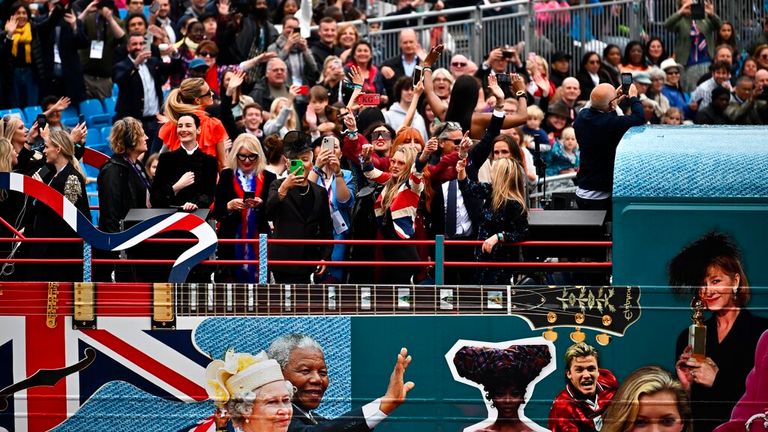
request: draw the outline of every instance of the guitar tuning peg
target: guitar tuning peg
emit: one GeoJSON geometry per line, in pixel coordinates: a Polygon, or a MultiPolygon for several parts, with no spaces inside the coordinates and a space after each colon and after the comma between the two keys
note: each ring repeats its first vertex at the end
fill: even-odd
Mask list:
{"type": "Polygon", "coordinates": [[[607,346],[611,341],[611,336],[607,334],[603,333],[596,335],[596,339],[597,343],[603,346],[607,346]]]}
{"type": "Polygon", "coordinates": [[[570,332],[570,339],[575,343],[580,343],[584,341],[586,337],[585,333],[581,331],[580,327],[576,327],[574,332],[570,332]]]}
{"type": "Polygon", "coordinates": [[[558,337],[558,333],[557,333],[550,328],[543,332],[542,336],[547,340],[551,342],[555,342],[556,341],[558,337]]]}

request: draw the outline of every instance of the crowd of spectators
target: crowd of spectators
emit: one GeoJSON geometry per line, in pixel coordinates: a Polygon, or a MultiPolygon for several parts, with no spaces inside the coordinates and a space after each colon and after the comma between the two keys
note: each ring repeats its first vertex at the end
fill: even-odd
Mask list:
{"type": "MultiPolygon", "coordinates": [[[[61,112],[89,98],[108,99],[117,91],[109,141],[113,155],[98,177],[101,229],[115,231],[129,209],[177,207],[188,211],[210,208],[221,237],[252,238],[263,232],[275,238],[427,239],[443,233],[448,239],[479,239],[485,243],[475,251],[450,253],[448,259],[488,261],[516,260],[512,249],[501,245],[526,238],[529,195],[541,176],[577,173],[582,163],[612,165],[610,161],[580,155],[580,144],[589,147],[606,139],[601,132],[570,127],[593,106],[595,92],[603,83],[618,89],[622,73],[632,73],[634,83],[628,99],[619,92],[601,108],[638,118],[640,105],[644,124],[764,124],[768,118],[768,43],[768,32],[753,46],[741,46],[732,24],[719,18],[712,3],[704,2],[703,18],[692,19],[692,0],[679,0],[679,8],[663,25],[677,35],[675,47],[666,47],[658,36],[583,53],[581,60],[559,51],[545,58],[509,41],[475,60],[453,52],[444,68],[435,68],[448,35],[416,28],[413,12],[464,6],[475,1],[398,1],[393,16],[403,15],[402,21],[387,22],[385,28],[399,28],[399,55],[381,60],[381,40],[344,21],[366,17],[351,1],[320,2],[308,14],[296,0],[153,1],[147,5],[138,0],[60,0],[47,2],[3,2],[0,11],[0,109],[40,105],[43,112],[30,126],[11,115],[3,117],[0,141],[0,169],[38,176],[76,203],[75,184],[84,192],[85,179],[77,163],[89,131],[83,119],[71,129],[61,123],[61,112]],[[307,38],[306,26],[317,25],[307,38]]],[[[429,248],[272,245],[271,257],[332,261],[363,259],[427,261],[435,255],[429,248]]],[[[296,267],[274,268],[277,282],[349,279],[396,282],[429,280],[429,270],[415,266],[406,271],[357,274],[339,267],[296,267]]],[[[3,217],[17,228],[35,230],[35,207],[25,198],[3,191],[3,217]]],[[[448,283],[476,280],[501,284],[511,276],[500,268],[447,270],[448,283]]],[[[220,257],[254,259],[253,246],[220,247],[220,257]]],[[[221,272],[226,279],[254,280],[256,268],[246,266],[221,272]]],[[[48,236],[73,234],[64,227],[48,236]]],[[[565,181],[572,187],[587,175],[565,181]]],[[[4,243],[13,255],[18,247],[4,243]]]]}

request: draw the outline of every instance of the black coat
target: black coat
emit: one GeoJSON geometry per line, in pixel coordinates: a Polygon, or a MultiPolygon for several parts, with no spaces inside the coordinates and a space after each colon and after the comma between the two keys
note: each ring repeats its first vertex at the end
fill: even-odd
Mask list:
{"type": "MultiPolygon", "coordinates": [[[[291,189],[281,202],[278,196],[278,190],[284,179],[271,182],[270,189],[265,209],[268,220],[273,221],[274,226],[273,239],[333,239],[333,229],[327,192],[324,188],[314,183],[309,182],[309,193],[313,195],[313,209],[309,212],[305,212],[302,208],[302,194],[307,188],[299,186],[291,189]]],[[[332,245],[300,245],[270,244],[269,251],[269,259],[280,260],[331,260],[332,245]]],[[[274,268],[278,272],[297,274],[310,274],[315,266],[280,266],[274,268]]]]}
{"type": "MultiPolygon", "coordinates": [[[[115,63],[112,76],[113,82],[117,84],[119,91],[116,103],[114,121],[118,120],[129,116],[141,120],[143,116],[144,102],[144,87],[138,71],[130,57],[128,55],[115,63]]],[[[163,98],[162,86],[172,72],[180,67],[181,58],[175,59],[169,64],[164,63],[160,57],[153,52],[153,56],[146,60],[146,64],[154,80],[154,89],[158,99],[158,109],[162,110],[163,98]]]]}
{"type": "MultiPolygon", "coordinates": [[[[57,175],[53,169],[43,180],[77,207],[80,212],[90,221],[90,212],[84,179],[70,162],[57,175]]],[[[67,238],[79,237],[65,221],[49,207],[38,199],[33,206],[33,220],[28,237],[67,238]]],[[[28,256],[32,258],[83,258],[83,247],[81,243],[30,243],[28,256]]],[[[82,281],[82,264],[65,265],[58,264],[53,265],[56,279],[60,281],[82,281]]],[[[28,266],[27,280],[47,280],[51,277],[40,270],[40,265],[28,266]]]]}
{"type": "MultiPolygon", "coordinates": [[[[218,238],[235,238],[236,233],[239,231],[242,221],[242,215],[241,211],[231,211],[227,210],[227,206],[228,202],[239,197],[235,191],[234,182],[234,171],[228,168],[221,171],[216,190],[215,201],[212,216],[220,223],[218,234],[218,238]]],[[[269,233],[269,228],[266,215],[264,213],[264,207],[268,198],[271,184],[277,177],[269,171],[263,170],[263,184],[260,198],[263,200],[262,207],[255,209],[257,211],[258,229],[259,233],[269,233]]],[[[218,250],[223,251],[222,246],[218,250]]]]}
{"type": "MultiPolygon", "coordinates": [[[[707,328],[706,347],[706,356],[712,359],[719,368],[713,386],[708,388],[697,384],[691,384],[691,404],[694,432],[710,431],[719,425],[729,420],[731,412],[735,404],[744,394],[747,375],[754,366],[755,350],[761,335],[768,327],[768,319],[756,316],[742,307],[731,329],[722,342],[718,342],[716,318],[712,317],[704,322],[707,328]]],[[[681,332],[677,340],[675,362],[688,344],[688,329],[681,332]]]]}
{"type": "MultiPolygon", "coordinates": [[[[379,68],[379,70],[386,66],[391,68],[395,73],[392,78],[388,79],[382,77],[386,92],[389,97],[390,102],[392,102],[399,99],[400,95],[394,95],[394,85],[399,78],[406,76],[402,61],[402,53],[396,56],[388,59],[383,62],[379,68]]],[[[415,56],[416,66],[421,64],[420,58],[415,56]]]]}
{"type": "Polygon", "coordinates": [[[43,74],[41,82],[41,96],[50,94],[69,97],[75,106],[85,98],[85,87],[82,68],[78,51],[89,48],[89,41],[85,33],[83,23],[78,19],[76,32],[72,30],[71,26],[62,19],[64,12],[60,7],[54,7],[44,25],[40,26],[38,30],[43,56],[43,74]],[[64,88],[58,87],[55,82],[50,79],[54,77],[54,49],[57,26],[60,26],[59,39],[59,54],[61,61],[62,74],[59,79],[64,88]]]}
{"type": "MultiPolygon", "coordinates": [[[[590,99],[591,92],[596,87],[589,73],[584,70],[577,72],[576,78],[579,82],[581,92],[577,100],[582,100],[586,101],[590,99]]],[[[612,84],[612,80],[609,72],[602,68],[598,70],[599,84],[605,83],[612,84]]]]}
{"type": "Polygon", "coordinates": [[[371,431],[367,425],[361,408],[356,409],[344,414],[338,418],[330,420],[314,414],[311,419],[294,404],[293,407],[293,415],[288,430],[290,432],[367,432],[371,431]]]}
{"type": "MultiPolygon", "coordinates": [[[[136,171],[128,163],[125,158],[119,155],[113,155],[107,163],[102,166],[97,179],[99,198],[99,228],[106,232],[120,232],[120,221],[124,219],[130,209],[137,208],[146,208],[147,188],[145,182],[136,171]]],[[[143,169],[139,161],[139,166],[143,169]]]]}
{"type": "Polygon", "coordinates": [[[181,206],[188,202],[195,204],[201,209],[209,207],[212,203],[216,189],[216,180],[218,172],[218,161],[212,156],[208,155],[197,149],[192,155],[188,155],[183,146],[176,150],[160,154],[153,185],[151,197],[152,206],[156,208],[167,208],[173,206],[181,206]],[[188,171],[195,173],[195,179],[193,184],[182,189],[175,195],[172,186],[188,171]]]}

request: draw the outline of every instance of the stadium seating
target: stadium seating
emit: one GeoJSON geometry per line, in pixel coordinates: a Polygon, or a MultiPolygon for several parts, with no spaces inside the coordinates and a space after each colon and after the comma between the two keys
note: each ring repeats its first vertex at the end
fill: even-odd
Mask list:
{"type": "Polygon", "coordinates": [[[79,105],[79,110],[81,114],[85,116],[87,126],[90,128],[97,128],[111,124],[112,117],[113,115],[106,112],[100,100],[96,99],[83,100],[79,105]]]}
{"type": "Polygon", "coordinates": [[[38,114],[42,114],[42,110],[41,106],[30,106],[24,108],[23,111],[25,120],[25,124],[27,127],[31,127],[33,123],[34,123],[36,119],[38,114]]]}

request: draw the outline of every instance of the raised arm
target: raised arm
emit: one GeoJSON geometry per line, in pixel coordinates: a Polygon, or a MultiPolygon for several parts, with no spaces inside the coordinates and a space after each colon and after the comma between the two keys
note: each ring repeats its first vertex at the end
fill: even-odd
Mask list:
{"type": "Polygon", "coordinates": [[[420,98],[424,91],[424,74],[422,74],[421,78],[417,85],[414,89],[414,95],[411,103],[406,114],[404,121],[400,129],[407,127],[411,127],[412,122],[415,116],[416,111],[419,103],[420,98]]]}
{"type": "Polygon", "coordinates": [[[443,47],[442,43],[432,48],[423,62],[424,67],[423,72],[424,90],[429,104],[435,116],[442,121],[444,121],[447,110],[447,106],[434,92],[432,80],[432,71],[431,67],[433,63],[437,61],[438,57],[442,54],[443,47]]]}

